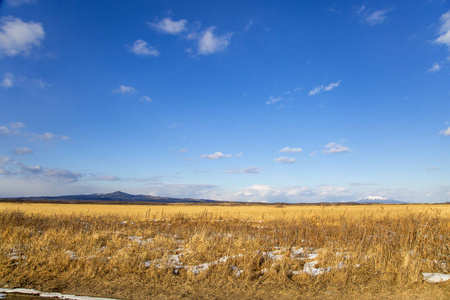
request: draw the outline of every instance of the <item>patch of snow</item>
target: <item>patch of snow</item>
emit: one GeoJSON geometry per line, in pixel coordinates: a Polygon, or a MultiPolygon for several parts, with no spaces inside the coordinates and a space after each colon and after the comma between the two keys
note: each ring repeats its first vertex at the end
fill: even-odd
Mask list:
{"type": "Polygon", "coordinates": [[[315,266],[320,262],[318,261],[313,261],[305,264],[303,270],[297,271],[291,271],[291,274],[296,275],[298,275],[304,273],[308,274],[312,276],[317,276],[324,273],[331,271],[333,269],[340,269],[344,267],[345,266],[343,262],[341,262],[336,266],[327,267],[323,268],[315,268],[315,266]]]}
{"type": "Polygon", "coordinates": [[[69,250],[64,253],[67,253],[72,260],[74,260],[78,259],[78,257],[75,252],[69,250]]]}
{"type": "Polygon", "coordinates": [[[3,295],[9,293],[11,293],[33,295],[45,298],[56,298],[68,300],[117,300],[119,299],[106,298],[98,297],[78,296],[74,295],[57,293],[49,292],[50,293],[45,292],[37,291],[39,290],[29,289],[20,288],[10,289],[0,288],[0,295],[3,295]]]}
{"type": "Polygon", "coordinates": [[[438,273],[422,273],[424,280],[430,283],[435,283],[444,282],[448,280],[450,280],[450,275],[446,274],[438,273]]]}
{"type": "Polygon", "coordinates": [[[152,242],[153,242],[154,239],[151,238],[146,240],[141,240],[144,238],[141,236],[129,236],[128,239],[137,243],[140,245],[143,245],[148,244],[152,242]]]}

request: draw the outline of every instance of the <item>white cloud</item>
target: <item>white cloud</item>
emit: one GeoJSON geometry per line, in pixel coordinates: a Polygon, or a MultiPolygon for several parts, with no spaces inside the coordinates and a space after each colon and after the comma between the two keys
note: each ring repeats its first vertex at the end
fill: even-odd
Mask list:
{"type": "Polygon", "coordinates": [[[212,154],[205,154],[201,155],[202,158],[206,158],[211,160],[215,160],[225,158],[229,158],[233,155],[231,154],[223,154],[223,153],[219,151],[212,154]]]}
{"type": "Polygon", "coordinates": [[[143,56],[159,56],[160,53],[158,49],[154,47],[147,45],[149,44],[145,41],[140,39],[136,41],[135,41],[133,45],[134,46],[128,47],[128,50],[136,55],[143,56]]]}
{"type": "Polygon", "coordinates": [[[21,122],[14,122],[10,123],[10,125],[11,129],[20,129],[25,127],[25,124],[21,122]]]}
{"type": "Polygon", "coordinates": [[[10,88],[14,86],[33,87],[41,88],[42,89],[46,88],[49,84],[40,79],[36,78],[28,78],[23,76],[17,77],[13,74],[9,72],[5,73],[3,78],[1,82],[0,83],[0,87],[2,87],[6,89],[10,88]]]}
{"type": "Polygon", "coordinates": [[[319,86],[318,86],[314,89],[309,92],[309,94],[310,96],[318,94],[324,87],[323,85],[319,86]]]}
{"type": "Polygon", "coordinates": [[[434,41],[437,43],[444,44],[448,46],[450,49],[450,11],[448,11],[440,17],[440,21],[442,24],[440,30],[440,36],[434,41]]]}
{"type": "Polygon", "coordinates": [[[37,0],[7,0],[6,3],[11,6],[16,7],[18,7],[24,5],[36,4],[37,2],[37,0]]]}
{"type": "Polygon", "coordinates": [[[274,161],[282,164],[292,164],[296,162],[296,159],[295,158],[283,157],[279,157],[275,159],[274,160],[274,161]]]}
{"type": "Polygon", "coordinates": [[[328,84],[325,88],[324,86],[324,91],[330,91],[335,88],[338,87],[341,81],[340,79],[339,81],[338,81],[334,83],[329,83],[329,86],[328,84]]]}
{"type": "Polygon", "coordinates": [[[363,5],[357,10],[357,14],[361,17],[362,21],[370,25],[371,26],[379,25],[383,23],[387,18],[387,14],[390,10],[391,9],[377,10],[366,9],[365,5],[363,5]]]}
{"type": "Polygon", "coordinates": [[[198,46],[198,54],[205,55],[212,54],[217,52],[224,51],[229,44],[231,39],[232,33],[228,33],[224,35],[220,36],[214,35],[214,31],[215,27],[210,27],[204,31],[201,35],[199,39],[198,46]]]}
{"type": "Polygon", "coordinates": [[[57,141],[57,140],[61,141],[65,141],[70,140],[70,138],[66,136],[59,135],[47,132],[46,133],[40,134],[38,134],[34,133],[30,134],[31,138],[31,140],[51,141],[57,141]]]}
{"type": "Polygon", "coordinates": [[[15,77],[12,73],[8,72],[6,74],[5,72],[3,79],[0,83],[0,87],[2,87],[6,89],[11,87],[13,86],[15,81],[15,77]]]}
{"type": "Polygon", "coordinates": [[[314,89],[309,92],[309,96],[312,96],[317,94],[323,91],[330,91],[339,86],[341,81],[340,79],[339,81],[338,81],[334,83],[330,83],[326,86],[322,85],[318,86],[314,89]]]}
{"type": "Polygon", "coordinates": [[[277,97],[275,98],[271,96],[269,101],[266,102],[267,105],[273,104],[277,102],[281,101],[284,99],[281,97],[277,97]]]}
{"type": "Polygon", "coordinates": [[[134,87],[122,85],[121,84],[118,88],[113,90],[114,93],[127,94],[133,94],[137,92],[137,91],[134,87]]]}
{"type": "Polygon", "coordinates": [[[259,168],[255,167],[247,167],[249,168],[237,169],[236,169],[225,171],[226,173],[241,174],[255,174],[260,173],[260,172],[259,168]]]}
{"type": "Polygon", "coordinates": [[[318,187],[315,192],[316,195],[323,199],[332,199],[338,197],[343,197],[352,195],[351,191],[344,187],[339,187],[328,185],[324,185],[318,187]]]}
{"type": "Polygon", "coordinates": [[[325,146],[325,148],[328,150],[324,150],[323,153],[330,154],[340,153],[347,152],[351,152],[351,149],[347,147],[340,145],[334,142],[331,142],[325,146]]]}
{"type": "Polygon", "coordinates": [[[377,10],[366,14],[364,21],[365,19],[365,22],[372,26],[381,24],[385,21],[387,17],[386,15],[388,11],[389,10],[377,10]]]}
{"type": "Polygon", "coordinates": [[[141,101],[146,102],[152,102],[152,99],[150,97],[146,96],[142,96],[140,99],[141,101]]]}
{"type": "Polygon", "coordinates": [[[318,151],[314,151],[310,153],[309,156],[312,157],[318,153],[318,151]]]}
{"type": "Polygon", "coordinates": [[[9,158],[5,156],[0,156],[0,175],[8,177],[33,178],[57,178],[66,181],[71,182],[75,182],[81,179],[83,176],[81,173],[69,171],[69,170],[54,168],[46,168],[39,165],[33,166],[27,166],[20,162],[9,158]]]}
{"type": "Polygon", "coordinates": [[[450,136],[450,127],[449,127],[446,129],[441,130],[439,134],[442,135],[446,136],[450,136]]]}
{"type": "Polygon", "coordinates": [[[175,129],[180,127],[184,125],[179,123],[173,122],[166,128],[169,129],[175,129]]]}
{"type": "Polygon", "coordinates": [[[302,148],[294,148],[286,147],[278,151],[281,153],[285,152],[292,153],[299,153],[303,151],[302,148]]]}
{"type": "Polygon", "coordinates": [[[281,188],[274,187],[267,185],[256,184],[238,191],[234,195],[237,200],[252,202],[298,202],[305,197],[309,197],[312,196],[312,192],[310,188],[302,186],[280,187],[281,188]]]}
{"type": "Polygon", "coordinates": [[[427,72],[429,72],[434,73],[439,71],[440,69],[441,71],[441,66],[436,62],[435,62],[432,67],[427,70],[427,72]]]}
{"type": "Polygon", "coordinates": [[[241,152],[236,154],[235,153],[235,157],[242,157],[243,155],[243,153],[241,152]]]}
{"type": "Polygon", "coordinates": [[[324,202],[322,201],[331,202],[329,201],[338,202],[352,199],[356,196],[353,191],[343,187],[327,185],[320,186],[316,188],[312,188],[304,186],[296,186],[274,187],[267,185],[256,184],[238,191],[234,195],[234,200],[254,202],[324,202]]]}
{"type": "Polygon", "coordinates": [[[245,25],[244,31],[248,31],[255,23],[256,22],[252,19],[251,18],[246,26],[245,25]]]}
{"type": "Polygon", "coordinates": [[[0,20],[0,57],[5,56],[12,57],[18,55],[28,55],[33,47],[39,47],[45,36],[45,33],[42,24],[33,22],[24,22],[20,19],[8,16],[10,17],[2,17],[0,20]]]}
{"type": "Polygon", "coordinates": [[[11,123],[7,126],[0,126],[0,136],[16,135],[20,133],[20,129],[26,126],[25,125],[25,124],[21,122],[15,122],[11,123]]]}
{"type": "Polygon", "coordinates": [[[215,200],[221,198],[219,193],[215,190],[219,187],[218,186],[209,184],[200,184],[178,183],[158,183],[153,185],[145,187],[141,189],[145,194],[149,195],[166,197],[189,198],[204,199],[208,199],[215,200]]]}
{"type": "Polygon", "coordinates": [[[13,153],[18,155],[22,155],[34,153],[33,149],[26,147],[22,148],[18,148],[14,149],[13,153]]]}
{"type": "Polygon", "coordinates": [[[179,150],[178,149],[178,153],[185,153],[189,151],[189,149],[187,148],[183,148],[179,150]]]}
{"type": "Polygon", "coordinates": [[[122,179],[120,177],[111,175],[104,175],[102,176],[93,176],[89,178],[89,180],[96,181],[122,181],[122,179]]]}
{"type": "Polygon", "coordinates": [[[188,22],[188,21],[183,19],[178,21],[174,21],[170,18],[166,18],[156,23],[153,23],[147,22],[147,25],[155,29],[160,32],[168,34],[176,35],[186,30],[186,26],[188,22]]]}
{"type": "Polygon", "coordinates": [[[1,196],[6,197],[47,196],[72,195],[77,194],[90,194],[98,192],[99,186],[95,187],[85,184],[84,181],[80,181],[74,182],[59,178],[39,177],[30,178],[12,177],[3,177],[0,181],[0,186],[1,196]],[[27,189],[23,189],[25,185],[27,189]]]}

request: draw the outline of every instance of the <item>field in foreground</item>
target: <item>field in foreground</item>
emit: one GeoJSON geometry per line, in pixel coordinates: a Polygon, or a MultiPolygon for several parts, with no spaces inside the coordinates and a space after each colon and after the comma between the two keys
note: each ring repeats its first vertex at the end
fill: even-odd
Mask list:
{"type": "Polygon", "coordinates": [[[355,298],[450,299],[450,281],[432,284],[425,282],[422,273],[449,273],[450,261],[450,205],[294,206],[268,205],[235,206],[225,205],[166,205],[162,206],[116,205],[28,204],[0,203],[0,287],[24,287],[45,291],[129,299],[201,298],[208,299],[250,298],[255,299],[330,298],[355,298]]]}

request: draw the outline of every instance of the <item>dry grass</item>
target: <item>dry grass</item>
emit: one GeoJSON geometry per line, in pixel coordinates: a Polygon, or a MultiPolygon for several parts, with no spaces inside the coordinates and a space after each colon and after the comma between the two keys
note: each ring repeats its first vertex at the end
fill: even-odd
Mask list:
{"type": "Polygon", "coordinates": [[[244,298],[253,299],[330,298],[361,298],[450,299],[450,282],[429,285],[422,280],[421,272],[449,273],[450,263],[450,213],[449,206],[407,205],[359,206],[214,206],[181,205],[159,206],[139,206],[20,204],[0,204],[0,286],[30,287],[45,291],[53,291],[129,299],[160,299],[173,298],[218,299],[244,298]],[[319,261],[314,267],[318,274],[313,274],[308,266],[312,260],[319,261]]]}

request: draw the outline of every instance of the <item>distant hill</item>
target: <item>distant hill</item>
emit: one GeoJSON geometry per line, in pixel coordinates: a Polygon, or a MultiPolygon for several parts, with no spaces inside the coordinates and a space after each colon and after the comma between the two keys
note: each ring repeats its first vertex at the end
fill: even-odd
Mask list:
{"type": "Polygon", "coordinates": [[[406,204],[406,202],[395,200],[390,199],[379,196],[367,196],[366,198],[360,199],[356,201],[352,201],[355,203],[364,204],[374,203],[379,204],[406,204]]]}
{"type": "MultiPolygon", "coordinates": [[[[206,199],[180,198],[162,197],[147,195],[134,195],[125,193],[120,191],[115,191],[117,192],[102,194],[75,195],[55,196],[27,197],[6,198],[9,200],[23,200],[46,201],[61,201],[65,202],[70,201],[91,201],[120,202],[144,202],[167,203],[216,203],[221,201],[210,200],[206,199]]],[[[3,200],[7,200],[4,197],[3,200]]]]}

